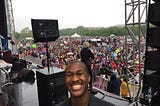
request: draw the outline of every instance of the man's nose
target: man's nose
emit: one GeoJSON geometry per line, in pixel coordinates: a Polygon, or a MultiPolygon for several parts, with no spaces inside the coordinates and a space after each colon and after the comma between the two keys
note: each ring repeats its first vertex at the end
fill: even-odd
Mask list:
{"type": "Polygon", "coordinates": [[[79,79],[77,75],[75,73],[72,78],[73,81],[77,81],[79,79]]]}

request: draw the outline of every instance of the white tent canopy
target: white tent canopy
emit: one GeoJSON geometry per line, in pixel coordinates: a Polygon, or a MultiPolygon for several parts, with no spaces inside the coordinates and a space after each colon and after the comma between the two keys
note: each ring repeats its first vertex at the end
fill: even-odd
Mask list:
{"type": "Polygon", "coordinates": [[[115,35],[113,34],[111,34],[110,37],[115,37],[115,35]]]}
{"type": "Polygon", "coordinates": [[[91,42],[97,42],[102,40],[100,39],[98,39],[94,38],[89,40],[93,41],[91,42]]]}
{"type": "Polygon", "coordinates": [[[72,37],[81,37],[79,34],[75,33],[72,35],[70,36],[72,37]]]}
{"type": "Polygon", "coordinates": [[[33,40],[33,37],[27,37],[24,39],[29,40],[33,40]]]}

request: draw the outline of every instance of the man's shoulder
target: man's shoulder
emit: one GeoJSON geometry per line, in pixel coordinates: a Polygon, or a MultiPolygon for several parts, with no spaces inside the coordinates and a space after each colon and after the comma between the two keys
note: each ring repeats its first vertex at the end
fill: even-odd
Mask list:
{"type": "Polygon", "coordinates": [[[57,106],[70,106],[70,99],[68,99],[56,105],[57,106]]]}
{"type": "Polygon", "coordinates": [[[92,95],[90,95],[90,105],[88,106],[115,106],[115,105],[106,101],[100,99],[92,95]]]}

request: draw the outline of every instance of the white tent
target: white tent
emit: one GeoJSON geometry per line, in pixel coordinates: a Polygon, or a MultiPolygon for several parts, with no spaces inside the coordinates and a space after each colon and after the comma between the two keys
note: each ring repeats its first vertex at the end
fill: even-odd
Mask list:
{"type": "Polygon", "coordinates": [[[75,33],[70,37],[82,37],[76,33],[75,33]]]}
{"type": "Polygon", "coordinates": [[[115,35],[113,34],[111,34],[110,37],[115,37],[115,35]]]}
{"type": "Polygon", "coordinates": [[[91,42],[97,42],[102,40],[100,39],[98,39],[94,38],[89,40],[93,41],[91,42]]]}
{"type": "Polygon", "coordinates": [[[33,37],[27,37],[24,39],[29,40],[33,40],[33,37]]]}

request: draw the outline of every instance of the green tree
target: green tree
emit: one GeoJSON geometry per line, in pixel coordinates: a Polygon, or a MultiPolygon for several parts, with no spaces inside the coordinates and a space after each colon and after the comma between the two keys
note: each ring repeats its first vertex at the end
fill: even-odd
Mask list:
{"type": "Polygon", "coordinates": [[[33,36],[32,32],[33,31],[28,28],[30,27],[25,27],[25,28],[21,30],[20,35],[21,33],[21,38],[32,37],[33,36]]]}
{"type": "MultiPolygon", "coordinates": [[[[108,36],[112,34],[114,34],[118,36],[119,35],[124,35],[125,33],[125,29],[124,25],[120,25],[122,26],[116,26],[106,27],[108,28],[104,27],[100,28],[98,27],[99,28],[93,27],[91,27],[87,28],[89,27],[78,26],[77,28],[73,28],[61,29],[59,30],[60,36],[70,36],[74,34],[75,33],[76,33],[82,36],[108,36]]],[[[19,39],[23,39],[27,37],[33,37],[32,30],[29,29],[29,27],[24,27],[26,28],[22,29],[20,33],[16,32],[15,35],[16,33],[16,38],[19,39]]],[[[134,26],[135,31],[134,32],[137,36],[138,34],[138,26],[134,26]]],[[[146,32],[146,26],[144,25],[141,30],[144,32],[146,32]]]]}
{"type": "Polygon", "coordinates": [[[16,32],[15,33],[15,37],[18,41],[20,38],[20,33],[16,32]]]}

